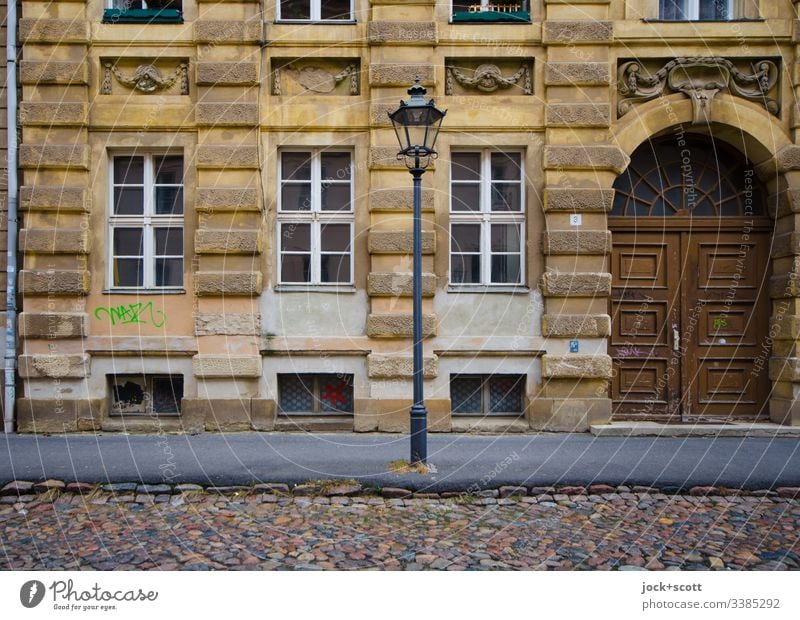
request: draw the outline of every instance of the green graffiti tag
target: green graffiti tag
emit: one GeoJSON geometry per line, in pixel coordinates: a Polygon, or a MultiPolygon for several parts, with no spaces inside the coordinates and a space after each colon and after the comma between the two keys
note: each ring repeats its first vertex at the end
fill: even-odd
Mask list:
{"type": "Polygon", "coordinates": [[[113,307],[100,306],[95,309],[94,315],[98,320],[102,320],[101,314],[105,313],[112,326],[118,325],[135,324],[147,324],[149,317],[149,322],[156,327],[160,327],[164,325],[167,319],[166,315],[163,311],[154,309],[152,301],[145,303],[139,302],[113,307]]]}
{"type": "Polygon", "coordinates": [[[728,323],[727,324],[727,319],[723,317],[718,317],[714,319],[713,323],[713,327],[714,329],[718,329],[727,327],[728,323]]]}

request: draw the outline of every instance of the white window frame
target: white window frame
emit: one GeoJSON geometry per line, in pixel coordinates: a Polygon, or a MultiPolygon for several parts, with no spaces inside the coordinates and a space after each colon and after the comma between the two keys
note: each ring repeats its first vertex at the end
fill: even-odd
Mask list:
{"type": "MultiPolygon", "coordinates": [[[[184,291],[186,262],[185,212],[186,214],[185,185],[186,162],[183,150],[150,150],[146,151],[110,151],[108,158],[108,207],[107,230],[107,289],[115,291],[184,291]],[[114,260],[116,256],[114,248],[114,228],[143,228],[143,242],[142,258],[143,262],[143,284],[139,287],[114,285],[114,260]],[[132,184],[115,184],[114,171],[114,161],[116,157],[144,157],[143,191],[144,199],[143,211],[142,215],[114,214],[114,187],[119,186],[131,186],[132,184]],[[155,197],[154,157],[181,156],[183,160],[184,184],[159,184],[165,186],[183,188],[183,214],[154,214],[155,197]],[[182,281],[181,285],[159,286],[155,285],[155,265],[156,261],[154,232],[156,228],[180,228],[182,232],[182,281]]],[[[172,255],[159,255],[160,258],[177,258],[172,255]]]]}
{"type": "Polygon", "coordinates": [[[276,0],[276,21],[286,23],[314,23],[314,22],[334,24],[339,23],[350,23],[355,22],[354,5],[356,0],[350,0],[349,19],[322,19],[321,14],[321,4],[320,0],[310,0],[310,19],[296,18],[283,18],[281,15],[281,0],[276,0]]]}
{"type": "Polygon", "coordinates": [[[449,184],[448,189],[450,194],[449,217],[448,280],[449,288],[454,290],[475,289],[491,289],[502,288],[523,289],[526,285],[526,234],[527,216],[525,182],[525,149],[517,148],[500,149],[496,148],[457,148],[451,153],[479,153],[481,157],[480,180],[476,183],[480,185],[480,211],[468,211],[454,210],[452,188],[454,181],[452,177],[452,162],[449,167],[449,184]],[[520,211],[491,211],[491,157],[492,153],[518,153],[520,157],[520,211]],[[491,282],[491,224],[518,224],[520,232],[520,277],[518,282],[491,282]],[[481,224],[480,250],[481,264],[481,281],[477,283],[454,283],[451,276],[452,270],[453,246],[452,226],[460,224],[481,224]]]}
{"type": "MultiPolygon", "coordinates": [[[[303,289],[311,287],[323,289],[350,288],[354,287],[354,192],[355,184],[354,153],[351,147],[282,147],[278,152],[278,167],[277,190],[278,213],[276,230],[277,266],[277,284],[282,289],[303,289]],[[347,152],[350,156],[350,205],[348,210],[332,211],[323,211],[321,207],[322,197],[321,159],[324,152],[347,152]],[[321,234],[322,226],[327,224],[348,224],[350,229],[349,257],[350,277],[349,282],[321,282],[321,234]],[[283,180],[282,161],[283,153],[311,153],[311,202],[309,211],[284,210],[282,203],[282,188],[283,180]],[[310,224],[311,257],[310,282],[283,282],[282,277],[282,254],[308,254],[304,252],[284,252],[282,245],[282,228],[284,224],[310,224]]],[[[346,185],[345,181],[336,181],[337,184],[346,185]]]]}
{"type": "MultiPolygon", "coordinates": [[[[702,0],[686,0],[686,6],[687,20],[668,20],[671,21],[721,21],[719,20],[700,20],[700,5],[702,0]]],[[[734,0],[714,0],[714,2],[725,3],[727,7],[727,20],[723,21],[730,21],[736,19],[734,15],[734,0]]],[[[659,17],[663,18],[663,14],[659,17]]]]}
{"type": "MultiPolygon", "coordinates": [[[[481,7],[486,7],[487,5],[506,4],[520,4],[520,11],[525,11],[524,6],[526,2],[530,3],[532,0],[509,0],[505,1],[501,0],[478,0],[472,4],[480,4],[481,7]]],[[[454,12],[454,5],[453,0],[450,0],[450,11],[451,19],[454,12]]],[[[530,9],[527,11],[530,12],[530,9]]]]}

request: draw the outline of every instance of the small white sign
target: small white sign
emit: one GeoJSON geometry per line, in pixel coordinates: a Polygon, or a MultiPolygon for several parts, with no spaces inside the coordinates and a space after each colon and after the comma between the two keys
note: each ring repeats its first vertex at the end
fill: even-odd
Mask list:
{"type": "Polygon", "coordinates": [[[580,226],[582,223],[582,215],[580,214],[570,214],[570,224],[573,226],[580,226]]]}

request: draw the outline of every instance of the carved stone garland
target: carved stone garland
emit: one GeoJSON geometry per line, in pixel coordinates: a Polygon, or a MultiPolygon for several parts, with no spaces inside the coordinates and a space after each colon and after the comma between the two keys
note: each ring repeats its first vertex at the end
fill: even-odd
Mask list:
{"type": "Polygon", "coordinates": [[[320,93],[330,93],[341,82],[349,76],[349,95],[358,95],[360,91],[359,84],[359,74],[356,63],[350,63],[343,70],[336,74],[332,74],[326,70],[316,67],[305,67],[297,70],[291,63],[285,66],[275,70],[273,74],[272,94],[278,96],[282,95],[281,76],[284,72],[308,91],[320,93]]]}
{"type": "Polygon", "coordinates": [[[780,111],[780,104],[768,95],[777,83],[779,75],[778,67],[773,61],[763,60],[753,63],[753,74],[747,74],[740,71],[727,59],[716,57],[675,58],[654,74],[644,74],[641,63],[634,61],[624,63],[619,68],[618,92],[624,97],[618,102],[618,112],[621,117],[631,110],[634,104],[648,101],[662,95],[667,89],[685,94],[692,100],[694,111],[693,124],[708,123],[711,116],[711,107],[715,97],[721,90],[728,89],[733,93],[745,98],[760,102],[772,114],[777,116],[780,111]]]}
{"type": "Polygon", "coordinates": [[[494,92],[499,89],[506,89],[521,82],[520,87],[526,95],[532,95],[532,87],[530,71],[527,65],[523,64],[514,74],[508,77],[504,77],[499,67],[493,64],[482,64],[475,69],[471,77],[466,75],[460,70],[453,66],[446,66],[445,95],[453,95],[453,81],[466,88],[473,88],[488,93],[494,92]]]}
{"type": "Polygon", "coordinates": [[[100,90],[101,94],[112,94],[112,76],[116,78],[119,83],[123,85],[143,93],[150,93],[160,90],[166,90],[172,87],[180,78],[180,95],[189,95],[188,63],[180,63],[174,72],[169,76],[165,78],[157,68],[151,64],[143,64],[138,66],[131,77],[125,76],[117,67],[110,62],[104,62],[104,76],[100,90]]]}

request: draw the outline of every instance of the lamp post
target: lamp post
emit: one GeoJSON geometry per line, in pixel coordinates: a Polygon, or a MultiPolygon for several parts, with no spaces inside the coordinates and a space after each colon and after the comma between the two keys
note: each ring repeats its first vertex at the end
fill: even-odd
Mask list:
{"type": "Polygon", "coordinates": [[[413,347],[413,403],[410,412],[411,450],[410,460],[412,464],[425,463],[427,459],[427,411],[424,404],[423,387],[422,280],[421,225],[421,178],[431,161],[437,157],[434,147],[446,111],[436,109],[433,99],[425,100],[426,91],[418,76],[408,92],[410,100],[400,102],[400,107],[389,115],[400,146],[398,158],[403,160],[413,177],[413,347]]]}

